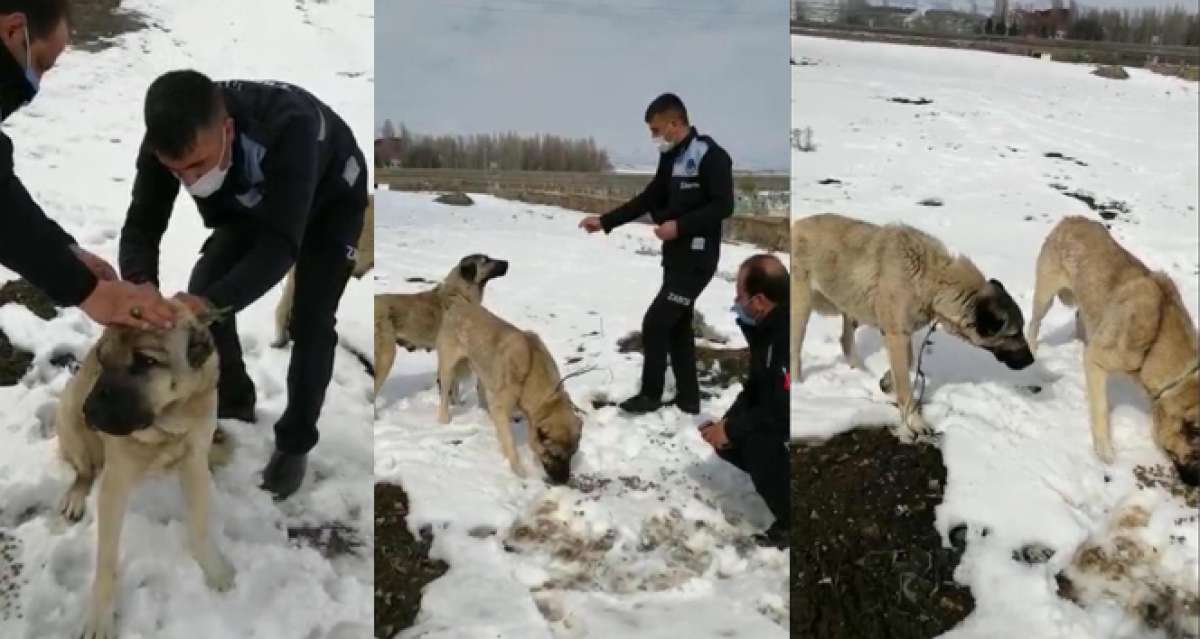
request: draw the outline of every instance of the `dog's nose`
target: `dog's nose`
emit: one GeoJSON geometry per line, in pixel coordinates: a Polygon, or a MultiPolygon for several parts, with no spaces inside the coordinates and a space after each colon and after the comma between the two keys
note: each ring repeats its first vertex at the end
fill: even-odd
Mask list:
{"type": "Polygon", "coordinates": [[[1200,486],[1200,460],[1196,460],[1189,463],[1177,463],[1176,468],[1183,483],[1189,486],[1200,486]]]}
{"type": "Polygon", "coordinates": [[[505,275],[508,269],[509,265],[508,261],[502,260],[497,260],[497,266],[495,272],[497,276],[505,275]]]}

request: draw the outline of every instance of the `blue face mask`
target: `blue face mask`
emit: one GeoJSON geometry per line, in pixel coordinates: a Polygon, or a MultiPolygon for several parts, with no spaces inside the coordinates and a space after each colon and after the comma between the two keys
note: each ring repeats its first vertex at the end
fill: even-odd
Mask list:
{"type": "Polygon", "coordinates": [[[26,64],[24,70],[24,74],[32,89],[29,101],[37,94],[40,84],[40,77],[33,71],[31,47],[31,41],[29,36],[28,25],[25,26],[26,49],[27,53],[26,58],[26,64]]]}
{"type": "Polygon", "coordinates": [[[757,321],[743,305],[735,302],[731,309],[735,313],[738,322],[747,326],[755,326],[757,321]]]}

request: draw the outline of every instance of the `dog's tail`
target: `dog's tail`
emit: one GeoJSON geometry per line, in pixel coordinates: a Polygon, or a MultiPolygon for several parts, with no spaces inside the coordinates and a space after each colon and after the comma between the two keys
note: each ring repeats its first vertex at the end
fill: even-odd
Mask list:
{"type": "Polygon", "coordinates": [[[213,438],[209,452],[209,464],[210,468],[217,468],[227,465],[231,460],[235,443],[232,437],[222,426],[218,425],[217,429],[214,431],[213,438]]]}

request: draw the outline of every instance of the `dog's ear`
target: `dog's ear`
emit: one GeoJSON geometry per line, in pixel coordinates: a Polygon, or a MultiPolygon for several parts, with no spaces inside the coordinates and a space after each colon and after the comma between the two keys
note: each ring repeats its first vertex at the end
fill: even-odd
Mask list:
{"type": "Polygon", "coordinates": [[[994,279],[990,279],[987,281],[1001,291],[1006,292],[1002,284],[999,280],[994,279]]]}
{"type": "Polygon", "coordinates": [[[201,368],[214,351],[214,345],[211,334],[205,327],[193,327],[189,329],[187,349],[187,359],[190,366],[196,369],[201,368]]]}
{"type": "Polygon", "coordinates": [[[477,271],[477,267],[476,263],[472,261],[473,262],[467,262],[460,265],[459,270],[461,276],[465,281],[474,282],[477,271]]]}
{"type": "Polygon", "coordinates": [[[981,337],[988,338],[998,335],[1005,325],[1005,318],[1000,316],[995,312],[994,305],[990,300],[986,300],[978,305],[975,310],[975,319],[976,331],[981,337]]]}

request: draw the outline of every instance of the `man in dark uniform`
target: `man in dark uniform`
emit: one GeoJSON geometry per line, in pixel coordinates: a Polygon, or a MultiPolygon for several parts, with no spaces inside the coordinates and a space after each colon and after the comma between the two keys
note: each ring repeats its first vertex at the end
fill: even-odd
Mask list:
{"type": "MultiPolygon", "coordinates": [[[[94,320],[102,324],[119,324],[145,329],[153,326],[168,327],[174,317],[171,307],[153,287],[117,281],[115,269],[103,259],[81,248],[73,238],[43,212],[14,173],[14,144],[5,134],[0,133],[0,265],[16,272],[45,293],[59,306],[78,306],[94,320]]],[[[0,51],[0,122],[32,100],[37,93],[43,76],[54,64],[65,48],[68,40],[68,0],[0,0],[0,38],[5,46],[0,51]]]]}
{"type": "Polygon", "coordinates": [[[347,124],[326,105],[301,88],[279,82],[213,81],[198,72],[188,70],[165,73],[148,88],[145,104],[146,132],[137,162],[137,175],[120,245],[120,268],[125,279],[158,284],[159,243],[167,225],[181,182],[195,200],[206,227],[216,229],[204,244],[183,298],[195,309],[227,309],[228,314],[212,328],[220,359],[219,416],[254,422],[255,389],[246,371],[233,315],[267,293],[295,265],[295,298],[290,330],[294,343],[288,374],[288,405],[275,426],[276,449],[264,472],[264,487],[283,500],[299,487],[306,469],[306,455],[318,442],[317,422],[331,376],[337,341],[334,315],[349,278],[368,201],[366,163],[347,124]]]}
{"type": "Polygon", "coordinates": [[[661,155],[654,178],[642,192],[627,203],[602,216],[588,216],[579,225],[590,233],[602,230],[607,233],[648,213],[662,244],[663,284],[644,316],[642,328],[644,355],[640,392],[619,405],[629,413],[647,413],[661,407],[668,353],[677,387],[673,404],[686,413],[699,414],[700,398],[692,323],[695,302],[715,274],[719,261],[722,221],[733,213],[734,197],[731,158],[710,137],[699,134],[689,123],[686,108],[677,95],[663,94],[651,102],[644,117],[661,155]]]}
{"type": "Polygon", "coordinates": [[[736,400],[720,421],[704,423],[700,433],[721,458],[748,473],[756,490],[762,497],[775,518],[774,523],[757,539],[761,544],[782,547],[789,544],[790,498],[789,488],[790,466],[786,447],[790,436],[789,317],[789,275],[783,264],[775,256],[760,254],[747,259],[739,269],[734,310],[750,349],[750,374],[736,400]]]}

